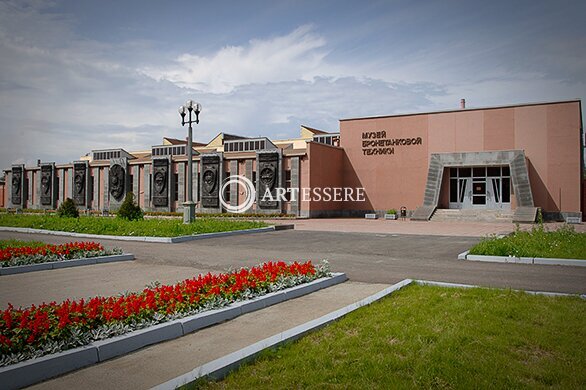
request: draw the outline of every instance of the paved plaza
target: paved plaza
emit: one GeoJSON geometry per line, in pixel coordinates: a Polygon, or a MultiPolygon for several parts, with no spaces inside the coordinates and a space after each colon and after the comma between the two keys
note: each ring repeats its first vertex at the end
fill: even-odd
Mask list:
{"type": "MultiPolygon", "coordinates": [[[[16,306],[100,295],[109,295],[138,290],[153,282],[172,283],[206,272],[218,272],[271,260],[329,260],[333,271],[346,273],[351,281],[307,296],[273,306],[197,332],[181,338],[151,346],[122,357],[76,371],[61,377],[39,384],[36,388],[148,388],[189,371],[200,365],[302,323],[357,301],[405,278],[472,284],[493,287],[586,294],[586,267],[483,263],[457,260],[457,255],[477,243],[483,235],[509,233],[516,227],[511,224],[425,223],[349,220],[302,220],[285,222],[296,224],[296,229],[257,234],[215,238],[174,244],[130,242],[98,239],[106,247],[120,247],[136,256],[136,261],[104,264],[4,276],[0,277],[0,309],[10,302],[16,306]]],[[[61,243],[74,240],[70,237],[36,234],[0,232],[0,239],[12,238],[61,243]]]]}

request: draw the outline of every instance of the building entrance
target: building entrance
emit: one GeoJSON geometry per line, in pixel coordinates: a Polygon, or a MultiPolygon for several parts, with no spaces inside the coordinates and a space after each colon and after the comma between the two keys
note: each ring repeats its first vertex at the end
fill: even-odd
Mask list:
{"type": "Polygon", "coordinates": [[[489,166],[487,167],[466,167],[450,168],[450,200],[449,207],[455,209],[483,208],[488,209],[510,209],[510,168],[507,166],[489,166]]]}

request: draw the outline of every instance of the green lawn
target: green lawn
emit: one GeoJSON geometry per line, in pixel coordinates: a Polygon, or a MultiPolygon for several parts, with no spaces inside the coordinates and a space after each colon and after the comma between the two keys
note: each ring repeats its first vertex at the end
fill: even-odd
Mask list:
{"type": "Polygon", "coordinates": [[[554,231],[548,231],[541,224],[529,231],[521,231],[517,229],[513,234],[499,239],[494,237],[485,239],[471,249],[469,254],[476,255],[508,256],[523,257],[563,258],[572,259],[586,259],[586,233],[581,233],[575,232],[572,226],[568,225],[562,227],[554,231]]]}
{"type": "Polygon", "coordinates": [[[360,309],[321,330],[312,333],[296,342],[274,350],[263,352],[257,361],[244,366],[220,382],[195,381],[186,388],[273,389],[339,388],[364,389],[417,388],[530,388],[553,387],[565,389],[586,389],[586,302],[579,298],[533,296],[508,290],[473,289],[409,286],[369,306],[360,309]]]}
{"type": "Polygon", "coordinates": [[[30,247],[34,248],[39,247],[46,245],[45,243],[38,241],[26,241],[13,239],[9,239],[7,240],[0,240],[0,249],[4,249],[8,247],[18,248],[23,247],[30,247]]]}
{"type": "Polygon", "coordinates": [[[117,218],[97,217],[63,218],[45,215],[26,215],[0,214],[0,226],[21,227],[92,234],[130,236],[145,236],[172,237],[197,234],[238,230],[264,227],[269,226],[265,223],[256,221],[245,221],[223,220],[207,218],[199,218],[190,224],[183,224],[181,220],[171,219],[148,219],[137,221],[129,221],[117,218]]]}

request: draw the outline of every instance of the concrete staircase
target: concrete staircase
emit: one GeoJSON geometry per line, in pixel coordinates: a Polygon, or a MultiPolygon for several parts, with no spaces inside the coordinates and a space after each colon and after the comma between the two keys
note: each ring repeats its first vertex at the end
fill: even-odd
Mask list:
{"type": "Polygon", "coordinates": [[[444,222],[449,221],[464,221],[512,223],[514,214],[513,211],[509,210],[461,209],[437,209],[433,215],[430,221],[440,221],[444,222]]]}

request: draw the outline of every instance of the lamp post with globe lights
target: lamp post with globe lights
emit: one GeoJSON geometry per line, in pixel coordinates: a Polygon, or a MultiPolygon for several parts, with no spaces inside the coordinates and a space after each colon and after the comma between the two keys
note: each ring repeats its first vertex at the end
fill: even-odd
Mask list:
{"type": "Polygon", "coordinates": [[[190,223],[195,220],[195,204],[193,201],[193,184],[192,180],[193,176],[193,163],[192,158],[193,154],[192,139],[192,124],[194,123],[199,124],[199,115],[201,111],[201,104],[190,99],[186,101],[185,105],[179,107],[178,111],[181,117],[182,125],[189,124],[187,147],[187,165],[188,169],[187,176],[187,201],[183,203],[184,209],[184,215],[183,222],[186,224],[190,223]],[[192,121],[192,113],[195,114],[195,119],[192,121]],[[188,121],[185,120],[186,115],[188,115],[188,121]]]}

